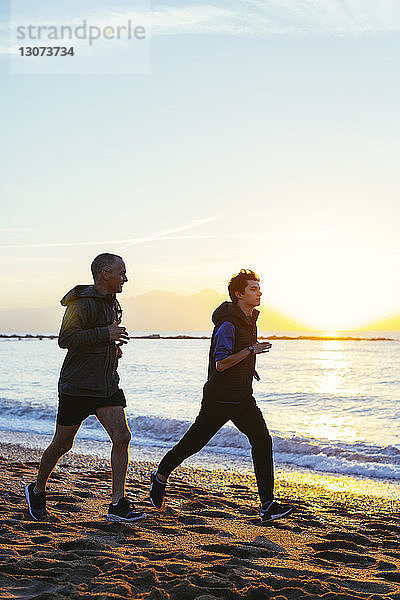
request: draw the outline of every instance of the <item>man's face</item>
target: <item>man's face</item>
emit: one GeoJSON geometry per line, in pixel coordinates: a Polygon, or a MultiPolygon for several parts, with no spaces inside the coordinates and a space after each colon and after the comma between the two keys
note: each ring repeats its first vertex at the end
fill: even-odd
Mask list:
{"type": "Polygon", "coordinates": [[[242,301],[249,306],[254,307],[260,305],[260,301],[262,293],[260,289],[260,285],[258,281],[248,280],[244,293],[236,292],[238,299],[242,301]]]}
{"type": "Polygon", "coordinates": [[[122,292],[122,288],[124,283],[128,281],[126,274],[126,268],[124,263],[121,259],[117,259],[113,266],[108,268],[104,273],[107,284],[109,289],[109,293],[118,293],[122,292]]]}

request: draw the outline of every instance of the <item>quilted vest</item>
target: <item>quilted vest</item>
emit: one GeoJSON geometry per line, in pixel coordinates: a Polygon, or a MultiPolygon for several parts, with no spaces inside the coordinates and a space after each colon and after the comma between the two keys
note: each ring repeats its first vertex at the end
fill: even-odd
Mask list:
{"type": "Polygon", "coordinates": [[[203,388],[203,401],[220,403],[239,404],[253,395],[252,382],[255,372],[255,355],[251,354],[234,366],[222,372],[217,371],[213,355],[216,332],[222,323],[228,321],[235,326],[235,342],[233,350],[233,355],[257,341],[257,329],[256,322],[260,312],[254,308],[251,319],[246,316],[238,305],[231,302],[225,302],[213,312],[213,321],[215,325],[211,341],[209,354],[208,379],[203,388]]]}

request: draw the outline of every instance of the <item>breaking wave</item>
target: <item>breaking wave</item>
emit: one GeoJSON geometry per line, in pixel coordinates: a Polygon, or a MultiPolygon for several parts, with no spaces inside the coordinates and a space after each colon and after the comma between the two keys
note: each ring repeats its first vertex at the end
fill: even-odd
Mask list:
{"type": "MultiPolygon", "coordinates": [[[[286,436],[279,432],[272,432],[275,463],[306,468],[320,472],[385,479],[400,480],[400,448],[392,445],[380,446],[361,441],[350,442],[293,436],[286,436]]],[[[0,403],[0,430],[30,432],[38,434],[52,434],[54,430],[54,423],[56,412],[56,406],[45,406],[41,404],[30,403],[22,404],[3,399],[0,403]]],[[[136,443],[146,446],[169,448],[178,441],[191,425],[191,421],[150,416],[132,416],[128,414],[129,423],[136,443]]],[[[250,446],[247,438],[234,427],[227,425],[216,434],[205,448],[205,452],[216,454],[228,454],[232,456],[248,456],[250,446]]],[[[107,437],[100,423],[94,418],[89,418],[82,426],[79,434],[82,439],[103,441],[107,437]]]]}

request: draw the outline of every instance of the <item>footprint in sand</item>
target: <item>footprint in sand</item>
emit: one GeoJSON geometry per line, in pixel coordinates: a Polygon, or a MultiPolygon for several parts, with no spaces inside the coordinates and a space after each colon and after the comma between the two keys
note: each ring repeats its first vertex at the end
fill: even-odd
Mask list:
{"type": "Polygon", "coordinates": [[[331,532],[323,535],[324,538],[328,540],[339,540],[353,542],[361,546],[371,547],[375,547],[376,543],[366,536],[358,533],[348,532],[331,532]]]}
{"type": "Polygon", "coordinates": [[[225,487],[241,490],[249,490],[250,488],[246,485],[233,484],[229,484],[225,487]]]}
{"type": "Polygon", "coordinates": [[[400,559],[400,551],[392,550],[390,551],[385,551],[382,553],[386,556],[390,556],[388,557],[400,559]]]}
{"type": "Polygon", "coordinates": [[[327,525],[321,521],[314,518],[309,518],[303,517],[305,518],[299,517],[295,512],[293,517],[297,525],[298,525],[304,528],[315,527],[315,528],[324,529],[328,526],[327,525]]]}
{"type": "Polygon", "coordinates": [[[165,535],[169,535],[173,534],[174,535],[179,535],[180,531],[178,527],[158,526],[152,528],[152,532],[159,533],[165,535]]]}
{"type": "Polygon", "coordinates": [[[235,545],[221,544],[209,544],[200,546],[203,550],[240,558],[268,558],[276,556],[277,552],[264,548],[255,546],[240,544],[235,545]]]}
{"type": "Polygon", "coordinates": [[[65,494],[53,492],[49,492],[47,495],[47,499],[50,501],[57,501],[73,503],[78,503],[82,502],[82,499],[70,494],[65,494]]]}
{"type": "Polygon", "coordinates": [[[203,510],[199,510],[197,514],[202,515],[200,516],[219,518],[226,519],[230,519],[230,520],[239,518],[238,517],[238,515],[234,513],[230,513],[226,511],[221,510],[205,509],[201,509],[203,510]]]}
{"type": "Polygon", "coordinates": [[[2,500],[5,502],[10,502],[12,505],[21,504],[24,502],[24,499],[22,498],[20,493],[17,493],[10,490],[4,490],[3,488],[2,493],[2,500]]]}
{"type": "Polygon", "coordinates": [[[141,540],[136,540],[132,542],[132,545],[139,548],[154,548],[154,542],[150,541],[152,540],[143,539],[139,539],[141,540]]]}
{"type": "Polygon", "coordinates": [[[314,553],[315,558],[314,563],[319,564],[333,563],[346,564],[362,568],[366,568],[376,564],[376,560],[372,557],[346,551],[325,550],[314,553]]]}
{"type": "Polygon", "coordinates": [[[112,479],[112,475],[111,471],[96,471],[94,472],[90,472],[85,475],[80,474],[80,479],[86,480],[105,481],[109,481],[112,479]]]}
{"type": "Polygon", "coordinates": [[[351,552],[366,553],[367,551],[366,549],[352,542],[344,540],[337,540],[335,541],[331,541],[316,543],[310,543],[309,545],[317,551],[332,550],[339,550],[343,549],[351,552]]]}
{"type": "Polygon", "coordinates": [[[93,492],[89,491],[81,491],[75,490],[74,492],[76,496],[83,499],[96,497],[95,496],[97,495],[93,492]]]}
{"type": "MultiPolygon", "coordinates": [[[[200,587],[193,584],[187,579],[183,579],[185,580],[181,581],[168,590],[170,593],[170,598],[185,599],[207,600],[215,600],[215,596],[209,594],[206,588],[200,587]]],[[[155,596],[154,598],[158,600],[164,600],[162,596],[155,596]]],[[[218,596],[221,597],[220,594],[222,590],[218,587],[218,596]]],[[[222,596],[222,598],[226,597],[228,596],[222,596]]],[[[167,599],[167,596],[163,597],[167,599]]]]}
{"type": "Polygon", "coordinates": [[[178,517],[178,521],[183,524],[186,525],[202,525],[206,524],[206,519],[201,517],[199,517],[192,515],[187,515],[183,514],[178,517]]]}
{"type": "Polygon", "coordinates": [[[377,573],[376,576],[384,579],[387,581],[395,583],[400,583],[400,572],[396,571],[397,572],[377,573]]]}
{"type": "Polygon", "coordinates": [[[371,594],[386,594],[392,591],[392,587],[386,584],[376,583],[377,582],[361,581],[352,579],[332,577],[328,577],[326,581],[330,583],[336,584],[343,588],[351,590],[355,592],[371,594]]]}
{"type": "Polygon", "coordinates": [[[204,502],[196,501],[190,501],[192,502],[187,502],[182,504],[181,507],[182,510],[186,510],[190,511],[193,510],[197,510],[206,508],[206,506],[204,502]]]}
{"type": "Polygon", "coordinates": [[[230,508],[234,509],[234,512],[239,515],[248,516],[253,516],[255,512],[254,508],[246,508],[245,506],[235,503],[225,503],[225,506],[227,506],[230,508]]]}
{"type": "Polygon", "coordinates": [[[236,503],[231,502],[227,501],[223,501],[215,499],[204,499],[204,507],[220,509],[224,508],[226,506],[235,508],[241,506],[236,503]]]}
{"type": "Polygon", "coordinates": [[[58,525],[54,523],[50,522],[42,521],[43,522],[38,522],[34,521],[36,522],[31,522],[24,524],[24,528],[28,531],[39,531],[56,532],[60,531],[60,529],[58,525]]]}
{"type": "MultiPolygon", "coordinates": [[[[200,525],[196,525],[194,526],[190,526],[186,528],[186,530],[191,532],[200,534],[217,535],[221,535],[221,531],[213,527],[209,526],[200,525]]],[[[232,534],[230,534],[227,532],[223,532],[223,536],[226,537],[231,537],[232,534]]]]}
{"type": "Polygon", "coordinates": [[[31,541],[36,544],[44,544],[48,543],[52,541],[52,538],[48,536],[33,536],[32,538],[31,536],[31,541]]]}
{"type": "Polygon", "coordinates": [[[181,575],[189,573],[193,571],[194,567],[190,565],[183,563],[178,563],[170,562],[166,567],[170,573],[181,575]]]}
{"type": "Polygon", "coordinates": [[[363,535],[379,537],[380,540],[385,540],[385,546],[388,546],[389,543],[394,545],[393,547],[398,547],[399,543],[395,540],[398,540],[400,532],[400,527],[395,525],[375,524],[371,524],[367,526],[365,526],[358,531],[363,535]]]}
{"type": "Polygon", "coordinates": [[[161,549],[155,549],[141,552],[141,554],[151,560],[159,561],[163,560],[176,559],[180,557],[185,558],[182,552],[178,551],[168,551],[161,549]]]}
{"type": "Polygon", "coordinates": [[[58,502],[53,508],[59,511],[68,513],[73,512],[80,512],[81,508],[78,506],[74,504],[62,502],[58,502]]]}
{"type": "MultiPolygon", "coordinates": [[[[222,576],[213,574],[205,573],[195,573],[190,576],[190,580],[192,584],[206,588],[211,588],[218,589],[220,592],[227,589],[232,587],[232,584],[227,577],[222,576]]],[[[196,600],[200,597],[197,596],[196,600]]]]}
{"type": "Polygon", "coordinates": [[[86,550],[95,550],[93,551],[102,550],[110,550],[111,548],[106,544],[101,543],[96,541],[85,538],[80,538],[80,539],[63,542],[58,543],[57,545],[60,549],[65,550],[71,550],[75,551],[86,550]]]}
{"type": "Polygon", "coordinates": [[[400,534],[400,526],[390,524],[380,523],[370,524],[369,527],[372,531],[373,530],[380,532],[387,533],[391,533],[400,534]]]}
{"type": "Polygon", "coordinates": [[[74,527],[76,528],[91,529],[97,531],[102,531],[110,534],[119,535],[123,535],[127,537],[137,536],[141,535],[137,531],[136,527],[136,523],[131,523],[99,521],[95,520],[91,521],[90,520],[86,521],[74,521],[74,527]]]}
{"type": "Polygon", "coordinates": [[[380,571],[397,571],[397,566],[393,563],[391,563],[380,560],[376,565],[376,567],[375,568],[380,571]]]}

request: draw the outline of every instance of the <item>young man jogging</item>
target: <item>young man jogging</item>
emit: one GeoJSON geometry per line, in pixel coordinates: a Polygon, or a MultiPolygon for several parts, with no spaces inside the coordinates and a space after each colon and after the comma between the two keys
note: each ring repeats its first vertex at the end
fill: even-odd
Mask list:
{"type": "Polygon", "coordinates": [[[117,368],[118,359],[123,355],[120,346],[130,340],[125,328],[120,326],[122,311],[116,297],[127,280],[125,265],[121,257],[113,254],[104,253],[94,258],[91,267],[95,285],[76,285],[60,302],[66,308],[58,339],[59,347],[68,349],[59,377],[59,402],[55,435],[50,445],[43,453],[36,482],[28,484],[25,489],[29,512],[34,519],[39,520],[47,517],[45,489],[49,476],[62,456],[72,448],[75,436],[83,420],[94,413],[112,440],[111,463],[113,478],[112,500],[106,519],[112,521],[135,521],[146,516],[143,512],[135,509],[125,496],[125,483],[128,460],[128,448],[131,436],[124,409],[126,403],[123,391],[119,387],[117,368]]]}
{"type": "Polygon", "coordinates": [[[202,449],[227,421],[231,420],[238,429],[247,436],[251,445],[253,462],[261,504],[260,514],[262,523],[267,523],[290,514],[294,509],[289,505],[283,505],[276,502],[273,495],[274,483],[272,447],[272,441],[262,414],[253,397],[252,383],[253,377],[258,378],[255,368],[255,355],[267,352],[271,346],[270,342],[258,343],[256,322],[260,311],[254,308],[260,304],[261,292],[258,276],[252,271],[242,269],[239,273],[231,278],[228,287],[231,302],[224,302],[214,311],[212,319],[215,326],[211,341],[209,357],[208,379],[203,388],[203,398],[200,412],[194,423],[180,441],[162,459],[157,470],[151,477],[150,501],[157,508],[163,508],[167,479],[171,472],[187,458],[202,449]]]}

